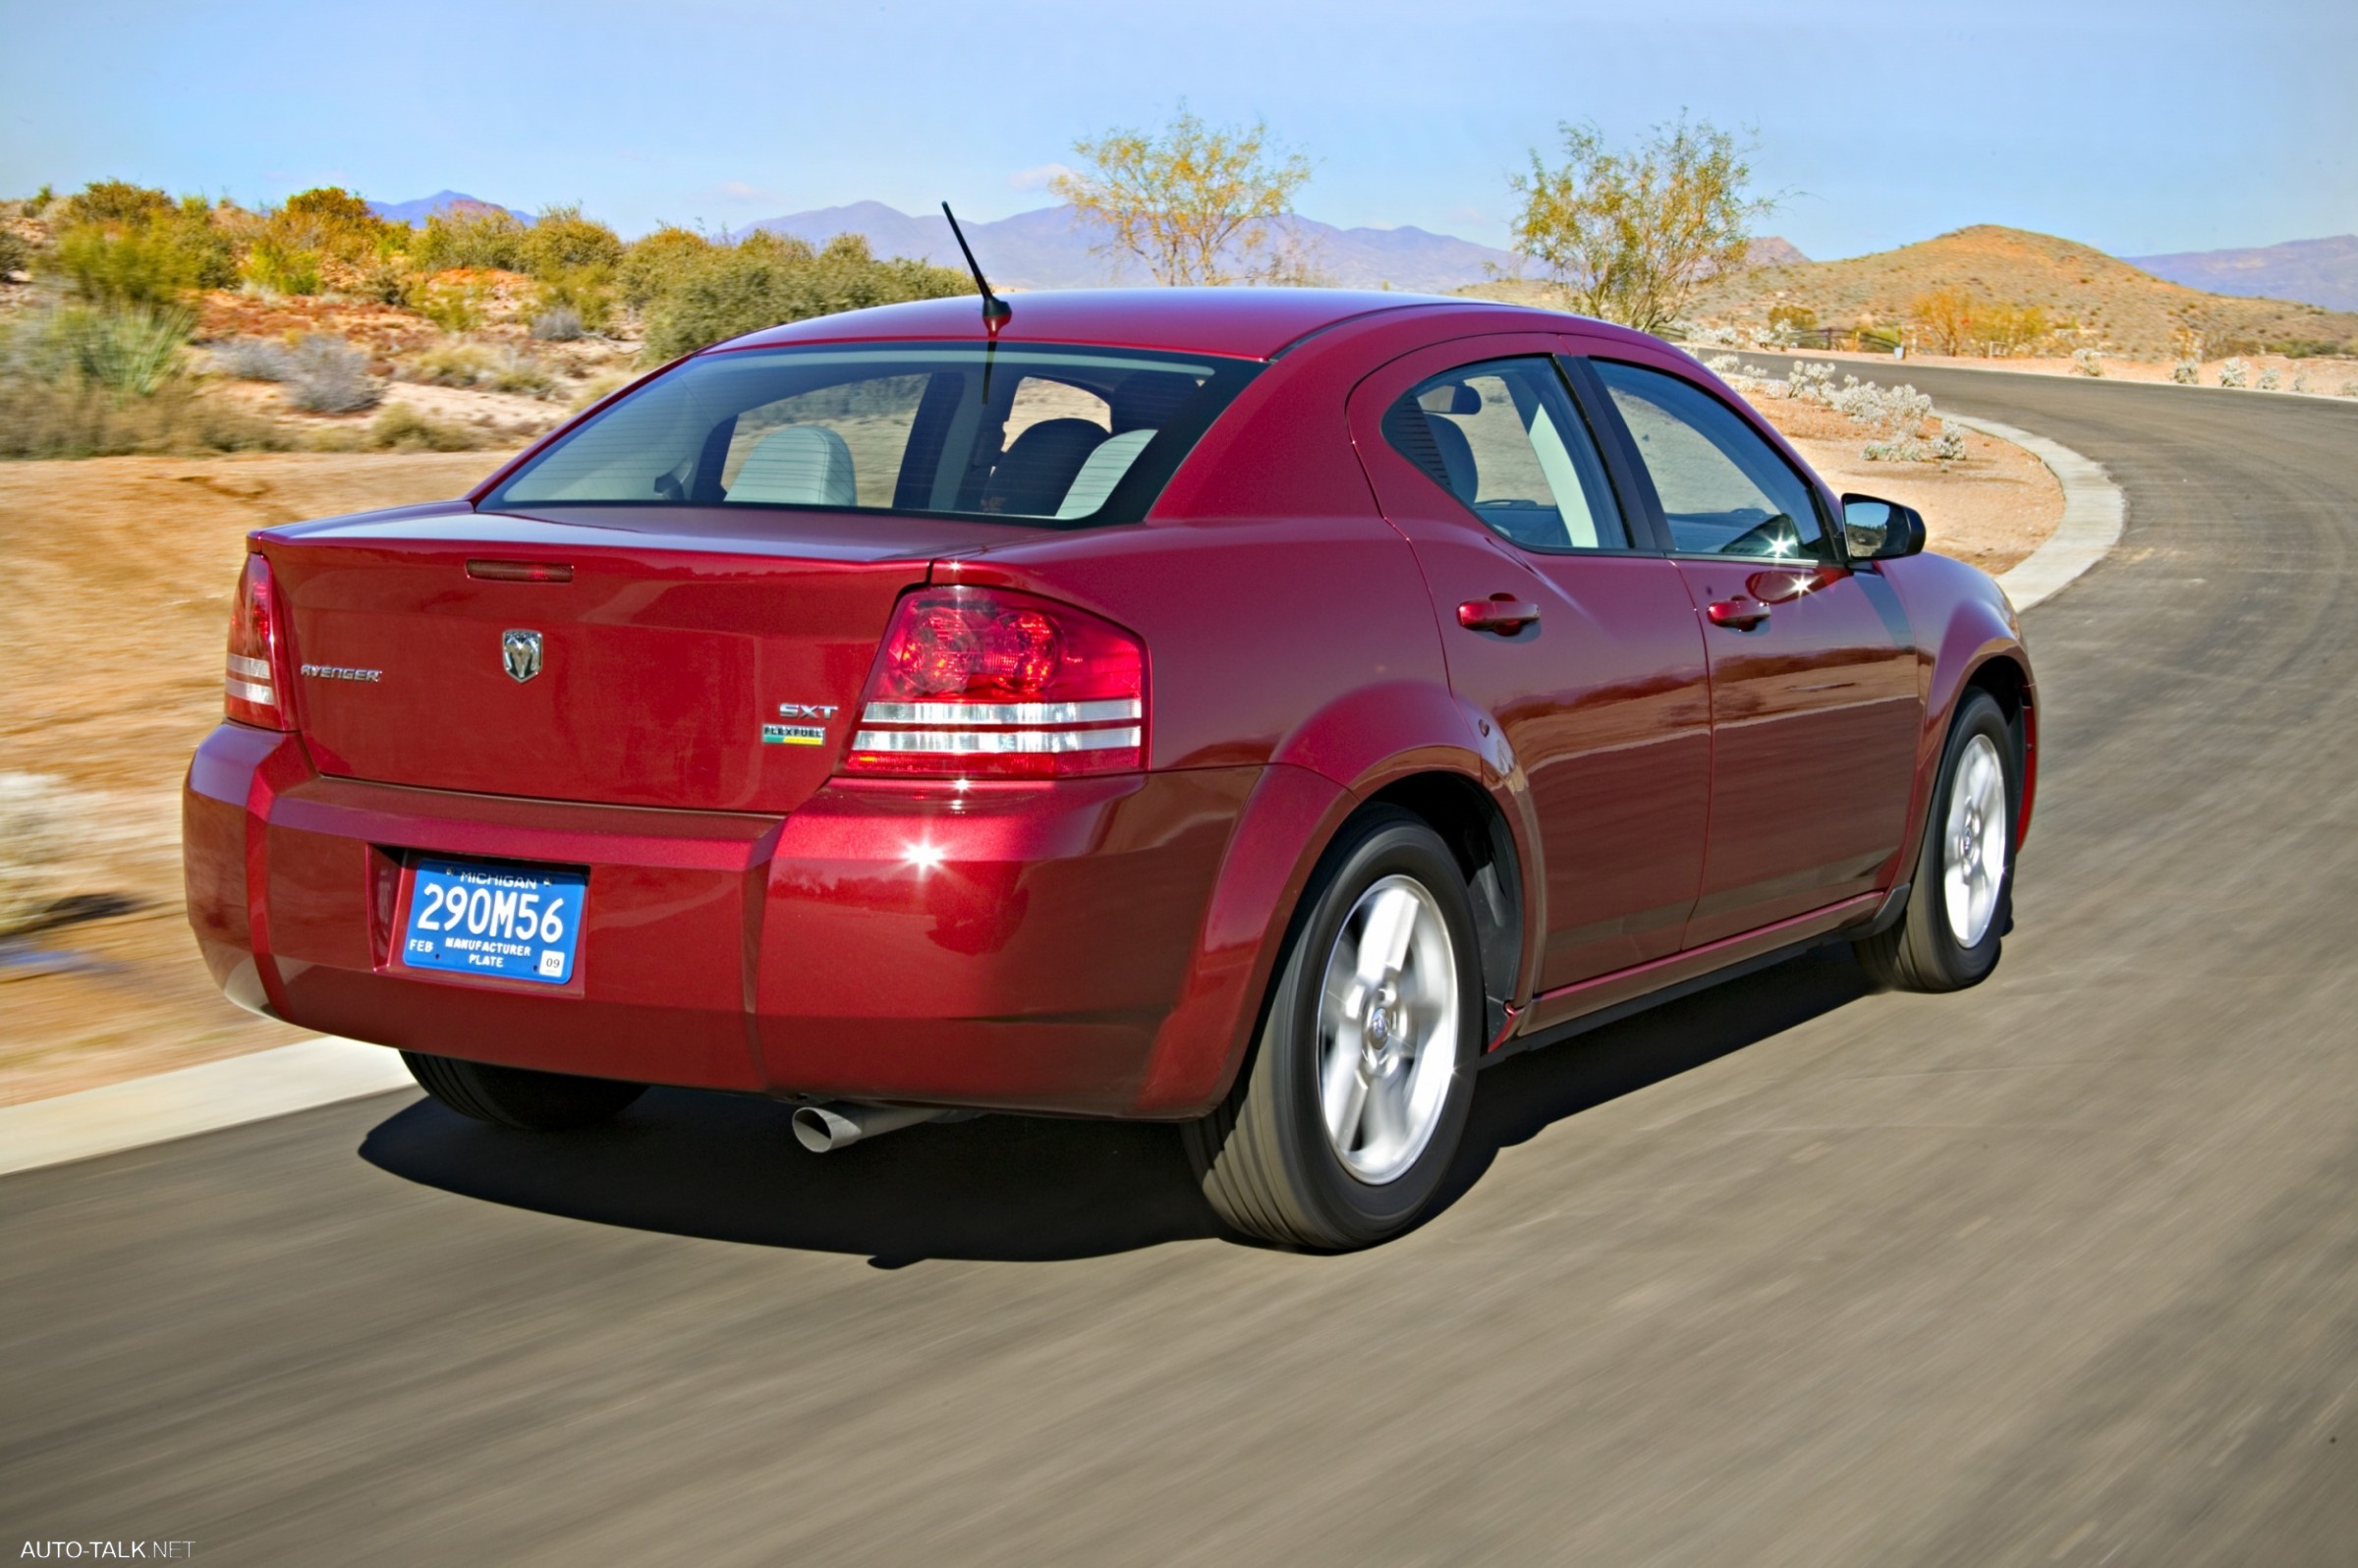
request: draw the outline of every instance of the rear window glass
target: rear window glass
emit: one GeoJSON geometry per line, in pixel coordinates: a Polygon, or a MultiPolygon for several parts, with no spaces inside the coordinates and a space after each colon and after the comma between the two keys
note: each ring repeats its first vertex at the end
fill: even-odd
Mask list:
{"type": "Polygon", "coordinates": [[[731,351],[701,357],[663,375],[570,432],[485,498],[485,508],[591,505],[794,507],[979,516],[1046,527],[1137,522],[1201,434],[1260,366],[1248,362],[1115,350],[908,344],[731,351]]]}

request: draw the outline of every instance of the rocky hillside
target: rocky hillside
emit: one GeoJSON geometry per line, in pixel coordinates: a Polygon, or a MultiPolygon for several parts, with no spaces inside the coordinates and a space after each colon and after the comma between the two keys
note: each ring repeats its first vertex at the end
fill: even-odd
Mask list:
{"type": "Polygon", "coordinates": [[[1783,305],[1814,311],[1821,326],[1902,326],[1918,314],[1919,302],[1940,290],[1958,290],[1981,306],[2043,311],[2061,346],[2084,346],[2130,357],[2162,358],[2186,352],[2186,333],[2200,333],[2209,353],[2279,351],[2321,353],[2358,350],[2358,314],[2275,300],[2235,298],[2207,293],[2162,279],[2093,248],[2051,236],[1985,224],[1894,250],[1842,260],[1793,263],[1753,269],[1708,288],[1693,309],[1698,320],[1766,326],[1770,309],[1783,305]]]}

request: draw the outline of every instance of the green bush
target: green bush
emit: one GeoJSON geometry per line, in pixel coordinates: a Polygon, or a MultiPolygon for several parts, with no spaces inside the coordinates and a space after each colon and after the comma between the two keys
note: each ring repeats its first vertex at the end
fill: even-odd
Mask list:
{"type": "Polygon", "coordinates": [[[570,311],[582,329],[590,332],[602,331],[611,317],[613,305],[612,267],[602,264],[591,264],[542,273],[533,308],[534,316],[545,316],[555,312],[570,311]]]}
{"type": "Polygon", "coordinates": [[[712,255],[716,248],[701,234],[669,224],[629,245],[616,271],[617,290],[622,303],[633,309],[642,309],[712,255]]]}
{"type": "Polygon", "coordinates": [[[803,242],[757,232],[733,247],[715,247],[706,258],[690,268],[647,306],[645,359],[658,364],[708,344],[777,324],[863,308],[917,299],[954,297],[971,291],[971,281],[962,273],[904,258],[880,261],[873,257],[863,236],[841,235],[816,253],[803,242]]]}
{"type": "Polygon", "coordinates": [[[584,217],[578,205],[549,207],[520,238],[521,269],[541,279],[595,268],[612,268],[621,262],[625,249],[616,234],[604,224],[584,217]]]}
{"type": "MultiPolygon", "coordinates": [[[[171,303],[196,290],[230,286],[237,276],[234,245],[201,197],[190,197],[176,207],[167,202],[137,207],[133,217],[84,217],[61,226],[55,263],[84,300],[156,305],[171,303]]],[[[84,210],[117,211],[132,206],[127,198],[111,197],[86,206],[84,210]]],[[[85,193],[65,203],[69,212],[84,201],[85,193]]]]}
{"type": "Polygon", "coordinates": [[[247,281],[269,292],[297,296],[309,296],[320,293],[322,256],[319,251],[292,246],[275,236],[265,234],[250,247],[241,271],[247,281]]]}
{"type": "Polygon", "coordinates": [[[112,223],[140,224],[171,212],[174,203],[161,189],[144,188],[124,180],[92,182],[82,192],[66,199],[56,219],[60,227],[112,223]]]}
{"type": "Polygon", "coordinates": [[[490,291],[479,279],[462,283],[420,280],[416,281],[409,300],[411,306],[443,331],[458,334],[472,331],[481,323],[483,302],[490,291]]]}
{"type": "Polygon", "coordinates": [[[473,208],[431,215],[408,247],[414,266],[427,273],[460,268],[486,268],[521,270],[526,227],[504,209],[473,208]]]}

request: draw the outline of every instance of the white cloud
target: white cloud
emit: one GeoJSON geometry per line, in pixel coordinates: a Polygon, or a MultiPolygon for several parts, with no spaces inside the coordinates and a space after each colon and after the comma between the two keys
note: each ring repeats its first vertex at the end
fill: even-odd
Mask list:
{"type": "Polygon", "coordinates": [[[1007,177],[1007,184],[1018,190],[1047,189],[1057,178],[1071,175],[1077,172],[1062,163],[1052,162],[1014,172],[1007,177]]]}

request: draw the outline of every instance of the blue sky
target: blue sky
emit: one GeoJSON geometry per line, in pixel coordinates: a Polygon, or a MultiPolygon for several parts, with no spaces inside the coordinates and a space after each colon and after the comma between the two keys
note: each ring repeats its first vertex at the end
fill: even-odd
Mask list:
{"type": "Polygon", "coordinates": [[[114,176],[260,202],[331,182],[393,200],[453,187],[524,208],[576,199],[629,234],[665,220],[719,225],[869,197],[914,211],[945,196],[979,218],[1047,204],[1039,180],[1084,133],[1161,119],[1181,99],[1214,122],[1260,118],[1318,161],[1301,209],[1339,225],[1406,223],[1504,244],[1511,173],[1568,118],[1624,139],[1681,111],[1757,132],[1760,184],[1789,193],[1769,225],[1818,257],[1859,253],[1985,220],[2054,232],[2124,254],[2252,245],[2358,230],[2358,5],[2112,0],[1938,4],[1711,4],[1207,0],[1194,5],[1021,0],[960,5],[865,0],[815,5],[718,0],[211,5],[132,0],[3,0],[9,66],[0,104],[0,194],[114,176]]]}

